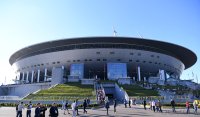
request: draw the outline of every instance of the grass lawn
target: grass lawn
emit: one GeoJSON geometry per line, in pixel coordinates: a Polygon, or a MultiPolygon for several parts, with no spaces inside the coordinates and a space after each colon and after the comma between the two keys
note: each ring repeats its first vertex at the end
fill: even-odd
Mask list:
{"type": "Polygon", "coordinates": [[[154,90],[149,89],[145,89],[137,85],[120,85],[120,87],[121,87],[126,91],[129,96],[159,96],[158,92],[154,90]]]}
{"type": "Polygon", "coordinates": [[[66,84],[60,84],[50,89],[42,90],[35,94],[31,94],[24,99],[27,100],[59,100],[66,99],[70,100],[79,99],[84,99],[88,97],[91,99],[95,99],[94,90],[94,86],[92,85],[82,85],[79,83],[68,83],[66,84]]]}

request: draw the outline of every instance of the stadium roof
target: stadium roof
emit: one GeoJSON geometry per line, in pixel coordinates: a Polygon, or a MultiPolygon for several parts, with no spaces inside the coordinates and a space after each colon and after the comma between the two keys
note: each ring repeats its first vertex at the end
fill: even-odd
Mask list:
{"type": "MultiPolygon", "coordinates": [[[[61,51],[69,49],[73,49],[94,48],[102,48],[106,47],[107,48],[112,48],[109,46],[92,46],[92,44],[107,44],[118,45],[120,46],[116,48],[123,48],[127,45],[131,45],[126,48],[131,48],[140,49],[148,51],[153,51],[166,54],[174,57],[178,59],[184,63],[186,69],[190,67],[196,63],[197,59],[197,57],[195,53],[188,49],[184,47],[174,44],[166,42],[141,38],[129,37],[79,37],[77,38],[72,38],[57,40],[45,42],[29,46],[21,49],[16,52],[10,57],[9,61],[11,65],[15,62],[24,58],[28,57],[45,53],[52,52],[61,51]],[[76,45],[85,45],[83,46],[78,46],[76,45]]],[[[111,47],[115,49],[116,46],[111,47]]]]}

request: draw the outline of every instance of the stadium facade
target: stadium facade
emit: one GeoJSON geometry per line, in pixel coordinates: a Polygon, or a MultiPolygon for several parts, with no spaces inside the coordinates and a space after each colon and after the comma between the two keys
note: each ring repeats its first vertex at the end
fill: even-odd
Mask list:
{"type": "Polygon", "coordinates": [[[63,78],[70,79],[76,78],[81,79],[90,79],[95,78],[116,80],[120,78],[132,78],[137,81],[141,81],[148,80],[149,77],[159,76],[162,79],[166,79],[168,75],[168,77],[178,79],[184,70],[194,65],[197,60],[195,53],[184,47],[170,43],[159,41],[146,39],[142,38],[122,37],[82,37],[78,38],[73,38],[51,41],[37,44],[26,47],[16,52],[11,56],[9,61],[15,71],[16,75],[16,82],[21,83],[35,83],[48,82],[63,83],[63,78]]]}

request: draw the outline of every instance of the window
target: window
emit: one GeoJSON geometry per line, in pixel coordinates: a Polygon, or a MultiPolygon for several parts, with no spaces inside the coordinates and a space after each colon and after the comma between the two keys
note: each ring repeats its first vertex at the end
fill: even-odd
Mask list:
{"type": "Polygon", "coordinates": [[[41,66],[45,65],[43,64],[42,62],[41,66]]]}
{"type": "Polygon", "coordinates": [[[153,62],[149,61],[150,64],[153,62]]]}
{"type": "Polygon", "coordinates": [[[76,62],[76,60],[73,60],[73,62],[76,62]]]}
{"type": "Polygon", "coordinates": [[[130,55],[134,55],[134,53],[130,53],[130,55]]]}
{"type": "Polygon", "coordinates": [[[121,59],[117,59],[117,61],[121,61],[121,59]]]}
{"type": "Polygon", "coordinates": [[[155,64],[158,64],[156,61],[155,64]]]}
{"type": "Polygon", "coordinates": [[[141,56],[141,53],[138,53],[138,56],[141,56]]]}
{"type": "Polygon", "coordinates": [[[136,62],[141,62],[138,60],[136,60],[136,62]]]}
{"type": "Polygon", "coordinates": [[[132,62],[131,58],[130,60],[129,58],[129,62],[132,62]]]}
{"type": "Polygon", "coordinates": [[[103,59],[103,61],[107,61],[107,59],[103,59]]]}
{"type": "Polygon", "coordinates": [[[92,61],[92,59],[89,59],[89,61],[92,61]]]}
{"type": "Polygon", "coordinates": [[[146,61],[143,61],[143,63],[146,63],[146,61]]]}
{"type": "Polygon", "coordinates": [[[97,59],[97,61],[100,61],[100,59],[97,59]]]}
{"type": "Polygon", "coordinates": [[[151,57],[154,57],[154,55],[151,55],[151,57]]]}
{"type": "Polygon", "coordinates": [[[60,64],[60,61],[57,61],[57,64],[60,64]]]}
{"type": "Polygon", "coordinates": [[[77,62],[80,62],[80,60],[77,60],[77,62]]]}
{"type": "Polygon", "coordinates": [[[100,54],[100,52],[96,52],[96,54],[100,54]]]}
{"type": "Polygon", "coordinates": [[[158,55],[157,58],[160,58],[158,55]]]}
{"type": "Polygon", "coordinates": [[[69,62],[70,62],[70,60],[66,61],[69,62]]]}
{"type": "Polygon", "coordinates": [[[52,64],[55,64],[55,62],[52,62],[52,64]]]}
{"type": "Polygon", "coordinates": [[[86,62],[89,60],[85,59],[86,62]]]}

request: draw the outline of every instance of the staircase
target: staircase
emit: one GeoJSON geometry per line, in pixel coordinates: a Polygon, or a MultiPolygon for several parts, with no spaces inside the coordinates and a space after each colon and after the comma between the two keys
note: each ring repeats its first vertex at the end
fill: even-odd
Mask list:
{"type": "Polygon", "coordinates": [[[97,83],[95,84],[96,92],[97,101],[102,102],[105,100],[105,91],[102,85],[102,84],[97,83]]]}

